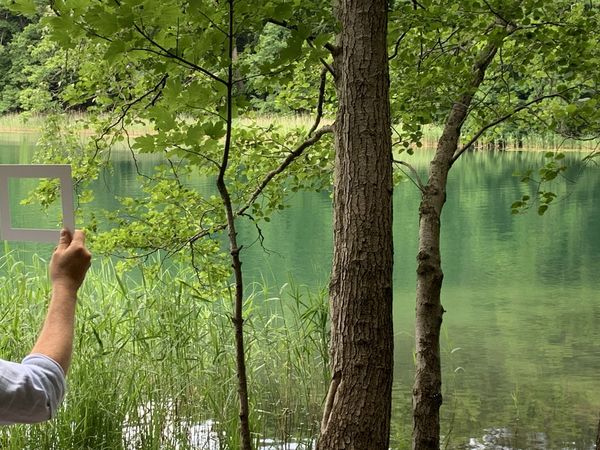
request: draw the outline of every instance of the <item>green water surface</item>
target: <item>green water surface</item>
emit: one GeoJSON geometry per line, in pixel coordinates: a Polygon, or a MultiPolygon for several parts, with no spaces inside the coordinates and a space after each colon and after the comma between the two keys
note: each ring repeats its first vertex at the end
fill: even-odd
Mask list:
{"type": "MultiPolygon", "coordinates": [[[[514,173],[542,165],[543,153],[466,153],[451,171],[443,221],[442,251],[445,274],[442,299],[446,312],[443,325],[444,405],[442,409],[442,430],[447,448],[592,449],[600,406],[600,168],[581,163],[582,154],[568,153],[566,160],[570,170],[551,187],[560,196],[543,218],[532,211],[523,215],[511,216],[510,204],[525,194],[532,194],[532,188],[521,183],[514,173]]],[[[281,286],[291,279],[314,290],[327,285],[331,263],[332,241],[330,193],[296,193],[290,200],[290,207],[272,217],[271,222],[262,225],[267,252],[255,243],[258,234],[253,227],[242,228],[239,241],[247,247],[242,254],[247,281],[265,281],[272,286],[281,286]]],[[[393,429],[394,448],[407,448],[411,427],[410,408],[413,371],[415,278],[418,220],[418,190],[407,181],[396,188],[394,197],[395,275],[394,300],[395,334],[395,372],[393,429]]],[[[139,191],[134,163],[125,151],[114,162],[115,173],[95,184],[95,207],[114,208],[114,195],[139,191]]],[[[34,142],[32,136],[0,136],[0,163],[29,163],[34,142]]],[[[430,152],[423,151],[407,159],[425,176],[426,164],[430,152]]],[[[150,172],[157,160],[140,160],[141,169],[150,172]]],[[[29,223],[27,213],[39,220],[36,212],[21,210],[22,223],[29,223]]],[[[210,189],[203,180],[198,180],[198,189],[210,189]]],[[[32,248],[27,244],[11,243],[12,247],[32,248]]],[[[40,246],[39,252],[49,252],[52,247],[40,246]]],[[[54,226],[55,217],[48,219],[48,226],[54,226]]]]}

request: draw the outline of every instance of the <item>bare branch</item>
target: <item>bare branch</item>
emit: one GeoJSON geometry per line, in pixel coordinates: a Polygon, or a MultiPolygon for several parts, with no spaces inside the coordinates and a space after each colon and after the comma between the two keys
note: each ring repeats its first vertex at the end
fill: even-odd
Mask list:
{"type": "Polygon", "coordinates": [[[220,166],[218,162],[202,153],[188,148],[185,148],[178,144],[173,144],[173,147],[178,149],[182,151],[196,156],[200,158],[202,158],[211,163],[219,170],[220,170],[220,166]]]}
{"type": "MultiPolygon", "coordinates": [[[[336,78],[336,75],[332,65],[326,61],[323,57],[319,57],[319,60],[324,67],[331,73],[334,78],[336,78]]],[[[310,47],[315,48],[314,44],[312,39],[308,38],[306,40],[310,47]]]]}
{"type": "Polygon", "coordinates": [[[297,30],[297,26],[290,24],[286,21],[273,18],[267,18],[265,23],[269,23],[291,30],[297,30]]]}
{"type": "Polygon", "coordinates": [[[197,12],[205,18],[213,27],[226,36],[228,36],[228,32],[227,31],[223,29],[206,14],[198,8],[197,12]]]}

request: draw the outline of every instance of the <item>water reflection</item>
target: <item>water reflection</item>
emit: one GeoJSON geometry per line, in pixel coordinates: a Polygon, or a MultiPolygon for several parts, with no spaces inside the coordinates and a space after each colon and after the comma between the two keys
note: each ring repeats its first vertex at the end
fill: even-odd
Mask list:
{"type": "MultiPolygon", "coordinates": [[[[221,450],[226,443],[226,435],[218,430],[218,424],[211,419],[200,423],[193,423],[179,419],[174,401],[169,401],[164,405],[157,405],[151,402],[138,406],[135,417],[126,417],[122,430],[124,448],[128,450],[134,450],[146,448],[149,442],[154,442],[158,439],[160,448],[199,450],[221,450]]],[[[273,439],[265,438],[260,440],[257,450],[313,450],[316,446],[314,441],[302,442],[291,441],[283,442],[273,439]]]]}

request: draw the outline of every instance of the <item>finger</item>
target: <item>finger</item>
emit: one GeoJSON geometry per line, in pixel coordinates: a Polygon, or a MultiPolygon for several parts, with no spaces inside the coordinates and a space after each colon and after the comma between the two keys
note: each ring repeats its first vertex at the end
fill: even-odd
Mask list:
{"type": "Polygon", "coordinates": [[[75,230],[74,234],[73,235],[72,242],[75,242],[81,244],[83,247],[85,244],[85,233],[81,230],[75,230]]]}
{"type": "Polygon", "coordinates": [[[62,229],[60,233],[59,242],[57,248],[58,249],[66,249],[70,244],[72,240],[72,237],[70,232],[66,229],[62,229]]]}

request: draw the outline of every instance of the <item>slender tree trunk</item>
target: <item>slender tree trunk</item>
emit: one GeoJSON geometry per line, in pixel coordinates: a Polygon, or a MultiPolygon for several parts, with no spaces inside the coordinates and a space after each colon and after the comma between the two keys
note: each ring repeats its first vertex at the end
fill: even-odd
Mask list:
{"type": "MultiPolygon", "coordinates": [[[[451,165],[451,158],[456,148],[460,131],[456,128],[448,125],[448,121],[442,137],[439,142],[434,160],[430,164],[429,181],[423,192],[419,212],[420,216],[419,229],[419,246],[417,258],[417,289],[415,335],[416,353],[416,371],[413,392],[413,450],[439,449],[440,426],[439,421],[439,409],[442,403],[441,382],[441,367],[439,341],[439,336],[443,312],[440,297],[443,276],[440,251],[440,217],[446,197],[446,188],[447,175],[451,165]]],[[[458,116],[462,111],[453,109],[453,115],[458,116]]]]}
{"type": "Polygon", "coordinates": [[[462,126],[468,114],[468,110],[475,92],[483,80],[486,70],[496,53],[497,47],[490,45],[481,52],[474,67],[473,78],[462,96],[455,102],[451,111],[447,117],[443,133],[438,142],[435,155],[430,163],[428,184],[423,189],[419,212],[419,245],[417,257],[417,278],[415,334],[416,356],[416,370],[413,391],[413,450],[438,450],[440,443],[440,429],[439,410],[442,403],[440,344],[440,329],[444,312],[440,297],[443,278],[440,249],[441,214],[446,198],[446,189],[447,179],[458,145],[462,126]]]}
{"type": "Polygon", "coordinates": [[[392,168],[389,99],[389,82],[386,43],[387,21],[387,0],[338,0],[336,13],[342,26],[334,65],[339,104],[335,127],[334,242],[333,268],[330,287],[331,325],[331,365],[332,379],[325,405],[317,449],[387,450],[389,445],[393,359],[392,298],[392,168]]]}
{"type": "Polygon", "coordinates": [[[234,327],[236,355],[236,369],[238,380],[238,394],[240,409],[239,413],[240,449],[245,450],[252,450],[249,419],[249,406],[243,326],[244,322],[243,315],[243,279],[242,264],[240,258],[240,248],[237,242],[237,235],[235,217],[230,195],[225,180],[225,176],[228,166],[231,147],[233,120],[233,93],[234,79],[233,72],[234,50],[234,0],[229,0],[229,41],[228,45],[229,61],[226,87],[227,91],[226,120],[226,132],[221,165],[217,181],[217,186],[226,213],[232,266],[235,284],[234,310],[232,320],[234,327]]]}

